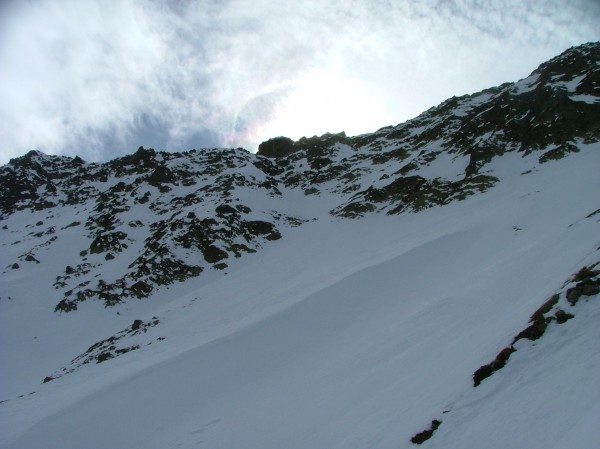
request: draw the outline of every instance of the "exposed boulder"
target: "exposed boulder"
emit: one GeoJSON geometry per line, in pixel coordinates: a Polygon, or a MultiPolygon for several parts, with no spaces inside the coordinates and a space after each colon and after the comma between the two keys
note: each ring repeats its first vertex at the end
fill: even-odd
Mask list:
{"type": "Polygon", "coordinates": [[[91,254],[96,254],[108,251],[113,251],[120,252],[125,244],[121,242],[128,237],[124,232],[118,231],[116,232],[111,232],[102,234],[96,237],[91,244],[89,249],[91,254]]]}
{"type": "Polygon", "coordinates": [[[281,136],[282,137],[276,137],[263,142],[259,145],[257,155],[264,156],[270,158],[276,158],[283,157],[287,156],[292,153],[296,150],[294,141],[290,138],[281,136]]]}
{"type": "Polygon", "coordinates": [[[430,428],[419,433],[415,435],[411,438],[411,442],[415,444],[421,444],[428,440],[432,437],[434,432],[438,429],[442,422],[438,420],[432,420],[430,428]]]}

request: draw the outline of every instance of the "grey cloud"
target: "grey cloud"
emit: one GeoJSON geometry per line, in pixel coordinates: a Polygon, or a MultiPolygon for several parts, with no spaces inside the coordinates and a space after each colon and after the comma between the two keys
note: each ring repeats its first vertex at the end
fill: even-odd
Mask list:
{"type": "Polygon", "coordinates": [[[292,1],[242,0],[180,0],[169,2],[138,0],[111,3],[110,8],[99,0],[41,0],[22,2],[4,0],[0,10],[0,126],[0,163],[35,147],[49,153],[78,154],[88,160],[105,160],[143,145],[166,150],[222,146],[256,147],[262,137],[255,134],[257,126],[270,120],[303,75],[312,70],[325,68],[337,59],[345,75],[363,85],[399,123],[452,95],[466,93],[526,75],[537,64],[570,46],[598,38],[597,25],[600,15],[597,2],[585,0],[563,1],[555,0],[482,2],[475,0],[425,0],[420,2],[373,0],[292,1]]]}

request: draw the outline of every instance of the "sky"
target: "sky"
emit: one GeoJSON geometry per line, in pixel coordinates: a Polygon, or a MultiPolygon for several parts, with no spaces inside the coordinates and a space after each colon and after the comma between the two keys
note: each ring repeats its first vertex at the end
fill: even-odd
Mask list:
{"type": "Polygon", "coordinates": [[[295,139],[334,131],[356,136],[405,121],[452,96],[472,93],[508,81],[524,78],[538,65],[574,45],[600,40],[600,2],[596,0],[416,0],[291,0],[122,0],[1,0],[0,5],[0,164],[34,149],[50,154],[77,155],[88,161],[104,161],[133,152],[140,146],[176,152],[195,148],[242,147],[254,152],[263,140],[282,135],[295,139]]]}

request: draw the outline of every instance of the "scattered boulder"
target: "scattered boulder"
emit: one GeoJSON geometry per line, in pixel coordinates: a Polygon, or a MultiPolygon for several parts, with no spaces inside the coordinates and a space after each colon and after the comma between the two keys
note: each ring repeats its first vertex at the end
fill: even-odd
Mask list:
{"type": "Polygon", "coordinates": [[[114,358],[114,355],[109,352],[101,352],[96,358],[96,363],[101,363],[112,358],[114,358]]]}
{"type": "Polygon", "coordinates": [[[120,355],[122,355],[131,351],[136,350],[140,348],[140,345],[134,345],[125,348],[117,349],[114,351],[117,356],[120,355]]]}
{"type": "Polygon", "coordinates": [[[528,339],[534,341],[540,338],[545,332],[547,327],[547,323],[543,320],[539,320],[534,322],[528,327],[520,332],[513,340],[513,344],[517,342],[518,340],[523,339],[528,339]]]}
{"type": "Polygon", "coordinates": [[[512,346],[504,348],[496,357],[495,360],[490,363],[486,365],[481,366],[473,375],[474,387],[476,387],[485,379],[489,377],[494,373],[504,367],[510,356],[515,350],[512,346]]]}
{"type": "Polygon", "coordinates": [[[265,238],[268,240],[277,240],[281,238],[281,234],[279,232],[272,223],[267,222],[263,221],[250,221],[246,222],[246,228],[251,235],[258,236],[266,236],[265,238]]]}
{"type": "Polygon", "coordinates": [[[319,170],[329,165],[333,162],[330,158],[322,157],[318,157],[310,161],[310,165],[311,169],[315,170],[319,170]]]}
{"type": "Polygon", "coordinates": [[[529,321],[533,324],[520,332],[513,340],[513,344],[522,339],[528,339],[534,341],[540,338],[544,333],[551,318],[546,318],[544,315],[550,311],[558,302],[560,295],[554,294],[537,310],[532,315],[529,321]]]}
{"type": "Polygon", "coordinates": [[[54,311],[57,312],[69,312],[76,311],[78,307],[76,302],[65,298],[60,301],[55,307],[54,311]]]}
{"type": "Polygon", "coordinates": [[[213,264],[218,262],[224,259],[228,258],[228,253],[214,245],[210,245],[203,249],[202,248],[202,252],[206,261],[207,262],[213,264]]]}
{"type": "Polygon", "coordinates": [[[284,157],[296,151],[295,145],[293,140],[287,137],[282,136],[273,138],[261,143],[258,148],[258,155],[270,158],[275,158],[284,157]]]}
{"type": "Polygon", "coordinates": [[[554,294],[530,317],[530,322],[534,322],[545,321],[544,314],[548,313],[558,302],[560,295],[558,294],[554,294]]]}
{"type": "Polygon", "coordinates": [[[567,299],[571,305],[575,305],[581,296],[592,296],[597,295],[600,291],[600,282],[588,278],[577,283],[575,287],[573,287],[568,290],[566,295],[567,299]]]}
{"type": "Polygon", "coordinates": [[[582,292],[582,288],[574,287],[567,290],[566,297],[569,302],[572,306],[575,305],[581,296],[582,292]]]}
{"type": "Polygon", "coordinates": [[[582,287],[582,289],[581,294],[585,296],[590,296],[597,295],[600,291],[600,286],[596,283],[585,283],[582,287]]]}
{"type": "MultiPolygon", "coordinates": [[[[596,264],[593,264],[595,265],[589,267],[585,266],[579,270],[580,271],[573,276],[573,281],[576,282],[585,281],[583,280],[590,279],[596,277],[600,274],[600,270],[596,270],[592,269],[595,268],[596,264]]],[[[600,208],[599,210],[596,212],[600,212],[600,208]]]]}
{"type": "Polygon", "coordinates": [[[138,202],[141,204],[146,204],[149,200],[151,196],[151,193],[147,191],[142,197],[138,198],[138,202]]]}
{"type": "Polygon", "coordinates": [[[171,170],[164,166],[158,166],[148,178],[148,183],[158,188],[162,188],[164,184],[174,184],[177,179],[175,175],[171,170]]]}
{"type": "Polygon", "coordinates": [[[562,324],[571,319],[575,316],[560,309],[558,310],[557,310],[555,314],[555,318],[558,324],[562,324]]]}
{"type": "Polygon", "coordinates": [[[430,428],[419,433],[418,433],[411,438],[411,442],[415,444],[421,444],[431,438],[436,430],[438,429],[442,422],[439,420],[432,420],[430,428]]]}
{"type": "Polygon", "coordinates": [[[140,280],[136,282],[128,289],[139,299],[141,299],[146,297],[151,293],[152,289],[152,288],[147,282],[140,280]]]}
{"type": "Polygon", "coordinates": [[[120,231],[112,232],[101,234],[94,239],[90,246],[89,250],[91,254],[96,254],[108,251],[110,250],[120,252],[124,245],[120,242],[128,237],[126,233],[120,231]]]}
{"type": "Polygon", "coordinates": [[[223,218],[229,216],[239,216],[239,212],[234,208],[226,204],[222,204],[218,206],[217,206],[215,210],[217,216],[223,218]]]}

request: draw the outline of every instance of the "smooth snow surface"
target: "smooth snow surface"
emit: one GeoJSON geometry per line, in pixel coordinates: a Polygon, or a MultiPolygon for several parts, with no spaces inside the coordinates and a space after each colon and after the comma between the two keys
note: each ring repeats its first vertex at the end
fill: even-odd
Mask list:
{"type": "MultiPolygon", "coordinates": [[[[55,315],[42,287],[24,282],[22,271],[5,278],[0,309],[2,373],[0,405],[1,447],[14,449],[174,448],[193,449],[318,449],[411,448],[410,438],[438,418],[443,425],[423,447],[451,449],[480,448],[589,449],[600,442],[600,296],[590,297],[572,307],[561,298],[563,308],[576,316],[564,324],[549,326],[546,335],[536,342],[521,341],[506,367],[473,389],[472,374],[480,366],[489,362],[528,324],[529,316],[583,266],[600,261],[600,214],[592,215],[600,206],[600,145],[588,145],[566,158],[539,165],[536,159],[509,154],[491,164],[493,174],[502,179],[492,190],[446,206],[390,217],[376,213],[355,221],[330,218],[325,212],[316,221],[285,230],[285,237],[238,261],[224,273],[213,273],[160,291],[149,298],[106,309],[91,301],[72,314],[55,315]],[[143,348],[100,364],[88,364],[47,384],[41,381],[94,344],[130,326],[134,318],[147,321],[156,316],[161,323],[129,342],[143,348]]],[[[56,253],[56,263],[69,264],[56,253]]]]}

